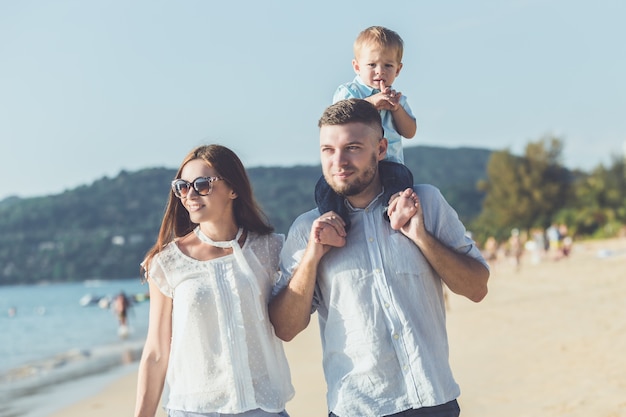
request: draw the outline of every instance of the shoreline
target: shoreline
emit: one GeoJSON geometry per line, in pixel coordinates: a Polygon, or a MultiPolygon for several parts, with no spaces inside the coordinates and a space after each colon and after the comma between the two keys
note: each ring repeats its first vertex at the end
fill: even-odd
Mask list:
{"type": "MultiPolygon", "coordinates": [[[[614,238],[605,240],[576,242],[569,258],[531,263],[529,254],[523,258],[519,271],[507,259],[493,266],[489,293],[483,302],[477,304],[453,294],[449,295],[448,330],[450,342],[450,360],[455,377],[462,390],[459,400],[463,417],[494,417],[502,415],[512,416],[581,417],[591,415],[602,417],[626,416],[626,377],[622,374],[626,366],[626,318],[623,307],[626,291],[626,238],[614,238]]],[[[310,326],[293,341],[283,344],[290,364],[296,395],[286,406],[292,417],[326,415],[325,386],[321,365],[321,350],[317,317],[312,317],[310,326]]],[[[125,375],[121,375],[92,395],[75,400],[72,404],[36,417],[63,417],[129,415],[135,407],[136,364],[125,375]]],[[[164,417],[165,413],[160,409],[157,417],[164,417]]]]}
{"type": "Polygon", "coordinates": [[[26,395],[11,402],[11,408],[0,409],[0,416],[41,417],[47,417],[52,414],[65,415],[64,409],[74,406],[102,394],[107,387],[116,385],[118,381],[136,374],[137,363],[126,365],[118,366],[93,374],[51,385],[40,387],[26,395]]]}
{"type": "Polygon", "coordinates": [[[98,392],[108,382],[124,373],[130,372],[136,365],[143,347],[143,340],[130,340],[115,344],[99,346],[87,349],[73,349],[42,360],[32,362],[4,372],[0,380],[0,416],[45,417],[51,408],[66,406],[80,398],[85,398],[98,392]]]}

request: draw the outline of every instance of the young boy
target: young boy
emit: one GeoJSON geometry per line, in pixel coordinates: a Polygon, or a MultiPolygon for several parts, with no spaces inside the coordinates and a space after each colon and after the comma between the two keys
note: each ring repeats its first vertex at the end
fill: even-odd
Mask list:
{"type": "MultiPolygon", "coordinates": [[[[361,31],[354,43],[354,57],[352,64],[356,76],[352,82],[344,84],[338,87],[333,97],[333,103],[344,99],[355,98],[365,99],[375,106],[380,113],[385,137],[389,143],[386,159],[378,164],[384,189],[383,199],[388,202],[391,196],[413,185],[413,178],[409,169],[403,165],[404,161],[401,137],[409,139],[415,136],[417,128],[416,122],[405,96],[391,87],[402,68],[403,42],[400,36],[392,30],[378,26],[373,26],[361,31]]],[[[344,198],[333,192],[322,176],[316,186],[315,197],[320,213],[325,213],[332,210],[341,216],[346,224],[346,231],[349,227],[350,221],[344,198]]],[[[393,217],[390,224],[396,230],[403,226],[393,217]]]]}

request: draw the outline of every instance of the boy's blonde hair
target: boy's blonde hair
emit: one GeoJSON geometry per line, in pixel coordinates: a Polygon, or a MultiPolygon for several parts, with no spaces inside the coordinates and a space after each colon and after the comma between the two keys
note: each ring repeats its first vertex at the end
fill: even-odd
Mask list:
{"type": "Polygon", "coordinates": [[[357,60],[362,47],[372,45],[387,49],[391,49],[396,51],[398,64],[402,62],[403,50],[403,39],[394,31],[381,26],[372,26],[362,31],[357,37],[353,47],[355,57],[357,60]]]}

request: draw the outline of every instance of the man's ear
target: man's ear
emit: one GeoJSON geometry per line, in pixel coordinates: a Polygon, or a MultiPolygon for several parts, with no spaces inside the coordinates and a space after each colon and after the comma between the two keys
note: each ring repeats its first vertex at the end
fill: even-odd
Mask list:
{"type": "Polygon", "coordinates": [[[378,143],[378,161],[380,161],[385,159],[388,146],[388,142],[386,138],[383,137],[378,143]]]}

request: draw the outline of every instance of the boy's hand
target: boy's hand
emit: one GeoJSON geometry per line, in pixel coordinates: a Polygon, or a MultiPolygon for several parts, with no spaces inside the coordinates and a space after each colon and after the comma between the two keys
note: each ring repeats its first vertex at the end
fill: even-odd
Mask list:
{"type": "Polygon", "coordinates": [[[377,96],[377,103],[374,104],[378,110],[385,110],[396,111],[399,107],[400,98],[402,95],[401,93],[396,91],[389,86],[386,86],[383,80],[380,80],[379,84],[381,92],[373,96],[373,97],[377,96]]]}

